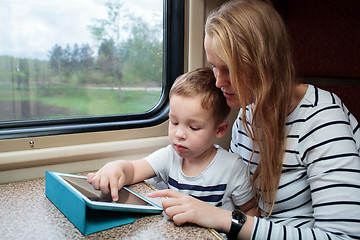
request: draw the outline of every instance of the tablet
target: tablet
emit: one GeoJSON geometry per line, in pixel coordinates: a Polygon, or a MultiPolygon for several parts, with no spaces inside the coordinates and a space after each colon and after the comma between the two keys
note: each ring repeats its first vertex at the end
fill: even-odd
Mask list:
{"type": "Polygon", "coordinates": [[[132,190],[126,187],[121,188],[119,191],[119,201],[113,202],[110,194],[104,194],[99,190],[95,190],[92,185],[87,182],[86,176],[75,175],[71,174],[59,173],[53,173],[76,193],[85,200],[86,204],[89,208],[100,210],[107,210],[128,212],[149,213],[160,213],[164,210],[159,206],[132,190]]]}

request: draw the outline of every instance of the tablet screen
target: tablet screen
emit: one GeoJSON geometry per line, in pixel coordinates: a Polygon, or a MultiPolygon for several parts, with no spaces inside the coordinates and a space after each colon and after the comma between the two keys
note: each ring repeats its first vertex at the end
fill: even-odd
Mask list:
{"type": "Polygon", "coordinates": [[[100,192],[102,191],[96,190],[94,189],[92,185],[87,182],[86,178],[74,177],[64,175],[60,176],[67,182],[80,192],[85,196],[92,201],[101,202],[106,202],[110,203],[110,202],[123,204],[127,204],[147,206],[151,206],[151,204],[150,204],[125,188],[121,188],[119,191],[119,197],[118,201],[112,201],[111,195],[109,194],[104,194],[100,192]]]}

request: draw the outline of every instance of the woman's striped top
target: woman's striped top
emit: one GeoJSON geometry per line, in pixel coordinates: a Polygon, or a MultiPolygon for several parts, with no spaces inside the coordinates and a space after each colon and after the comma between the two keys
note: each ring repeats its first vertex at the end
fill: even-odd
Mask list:
{"type": "MultiPolygon", "coordinates": [[[[275,205],[270,218],[256,218],[251,239],[345,239],[349,238],[360,239],[360,132],[358,122],[335,94],[308,85],[308,89],[303,99],[292,113],[288,116],[286,124],[287,130],[287,144],[279,186],[277,192],[275,205]]],[[[240,110],[238,117],[233,126],[230,151],[241,155],[244,161],[249,164],[250,175],[254,172],[260,159],[256,146],[254,155],[250,163],[249,162],[253,147],[251,140],[246,134],[241,121],[242,110],[240,110]]],[[[249,106],[246,110],[248,124],[251,120],[251,110],[249,106]]],[[[263,216],[267,215],[263,211],[263,216]]]]}

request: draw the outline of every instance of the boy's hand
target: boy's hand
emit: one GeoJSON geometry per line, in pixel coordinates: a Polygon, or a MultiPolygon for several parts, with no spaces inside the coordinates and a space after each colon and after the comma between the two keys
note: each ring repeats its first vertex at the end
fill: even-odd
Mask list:
{"type": "Polygon", "coordinates": [[[95,173],[89,173],[87,176],[87,181],[93,185],[94,189],[100,190],[103,194],[107,194],[111,193],[113,201],[118,201],[118,191],[124,186],[126,179],[125,175],[122,168],[122,161],[117,161],[108,163],[103,167],[95,173]]]}

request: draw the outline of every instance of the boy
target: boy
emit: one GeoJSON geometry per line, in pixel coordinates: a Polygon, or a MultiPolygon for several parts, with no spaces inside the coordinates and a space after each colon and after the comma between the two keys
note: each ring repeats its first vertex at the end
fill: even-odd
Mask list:
{"type": "Polygon", "coordinates": [[[230,110],[220,89],[215,86],[216,81],[213,72],[210,68],[200,68],[184,74],[177,78],[170,91],[169,134],[170,145],[156,151],[143,159],[134,161],[115,161],[107,164],[97,172],[88,174],[88,182],[92,184],[95,189],[100,189],[104,194],[108,194],[110,189],[113,200],[118,201],[118,191],[122,186],[136,183],[158,175],[170,188],[181,192],[222,208],[231,210],[238,207],[245,212],[256,206],[251,190],[251,184],[248,178],[246,166],[239,156],[228,152],[218,146],[214,145],[214,140],[225,135],[228,125],[226,121],[230,110]]]}

